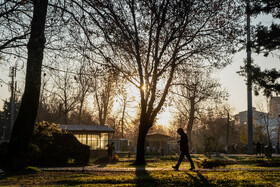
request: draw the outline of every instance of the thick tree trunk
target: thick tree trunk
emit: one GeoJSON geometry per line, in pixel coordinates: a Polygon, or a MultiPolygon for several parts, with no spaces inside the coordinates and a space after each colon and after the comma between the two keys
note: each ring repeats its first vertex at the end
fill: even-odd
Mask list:
{"type": "Polygon", "coordinates": [[[34,7],[33,14],[33,18],[31,24],[31,35],[27,46],[28,50],[27,69],[26,75],[25,88],[21,103],[21,106],[12,131],[11,138],[9,143],[7,164],[5,169],[14,170],[23,169],[26,165],[26,156],[27,150],[34,128],[34,123],[36,119],[39,101],[40,90],[41,82],[41,72],[43,56],[43,52],[45,43],[45,38],[44,34],[48,0],[34,0],[33,3],[34,7]]]}
{"type": "Polygon", "coordinates": [[[137,146],[136,163],[134,164],[138,165],[142,165],[146,163],[145,158],[145,142],[146,136],[148,132],[149,128],[153,125],[151,123],[146,121],[147,120],[141,120],[140,118],[140,123],[138,137],[137,146]]]}

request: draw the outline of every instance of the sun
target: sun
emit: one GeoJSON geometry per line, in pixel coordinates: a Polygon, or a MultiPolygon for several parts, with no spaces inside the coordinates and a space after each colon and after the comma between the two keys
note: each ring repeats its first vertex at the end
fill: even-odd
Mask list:
{"type": "Polygon", "coordinates": [[[145,92],[147,91],[147,86],[144,84],[145,85],[141,86],[141,90],[145,92]]]}

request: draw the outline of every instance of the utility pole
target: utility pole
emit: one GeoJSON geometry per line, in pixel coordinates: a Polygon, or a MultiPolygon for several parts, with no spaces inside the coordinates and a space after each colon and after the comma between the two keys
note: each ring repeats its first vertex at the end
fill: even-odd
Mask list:
{"type": "Polygon", "coordinates": [[[253,154],[253,137],[252,112],[252,89],[251,70],[251,47],[250,28],[250,18],[251,14],[250,7],[250,0],[246,0],[246,5],[247,23],[247,99],[248,109],[248,113],[247,117],[248,117],[247,121],[248,127],[248,145],[247,143],[248,150],[248,154],[251,155],[253,154]]]}
{"type": "Polygon", "coordinates": [[[11,77],[10,88],[11,93],[10,102],[10,116],[11,114],[10,119],[11,117],[10,122],[9,134],[11,134],[13,127],[14,121],[15,103],[15,99],[16,83],[15,79],[16,75],[16,66],[12,67],[10,67],[9,77],[11,77]]]}

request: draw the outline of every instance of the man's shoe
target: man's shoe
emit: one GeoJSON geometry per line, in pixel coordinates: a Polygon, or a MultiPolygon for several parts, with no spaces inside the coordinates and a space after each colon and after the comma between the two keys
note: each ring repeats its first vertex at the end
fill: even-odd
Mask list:
{"type": "Polygon", "coordinates": [[[176,166],[172,166],[172,167],[174,170],[178,170],[178,167],[176,166]]]}

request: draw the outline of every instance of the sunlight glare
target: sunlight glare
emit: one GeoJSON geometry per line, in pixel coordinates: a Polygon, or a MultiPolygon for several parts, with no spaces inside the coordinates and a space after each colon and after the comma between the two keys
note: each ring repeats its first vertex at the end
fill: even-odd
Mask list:
{"type": "Polygon", "coordinates": [[[147,89],[145,83],[141,88],[142,91],[146,92],[147,89]]]}

